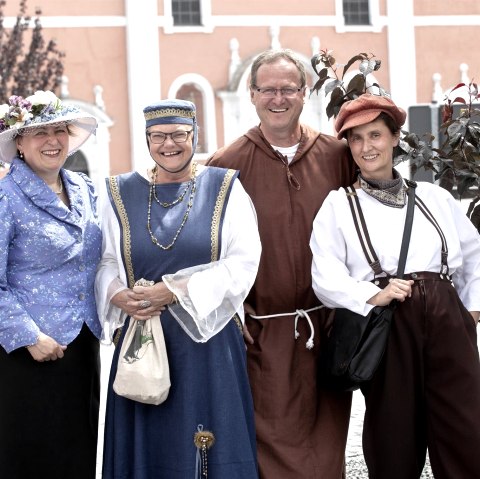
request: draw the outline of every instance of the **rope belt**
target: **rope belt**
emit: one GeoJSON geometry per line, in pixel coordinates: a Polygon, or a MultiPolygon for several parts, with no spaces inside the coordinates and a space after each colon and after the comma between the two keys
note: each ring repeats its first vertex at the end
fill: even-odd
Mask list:
{"type": "Polygon", "coordinates": [[[249,316],[253,318],[262,320],[287,316],[295,316],[294,331],[294,338],[297,339],[300,335],[297,329],[298,320],[302,317],[306,319],[310,328],[310,336],[306,344],[306,349],[312,349],[314,345],[314,327],[310,317],[308,313],[317,310],[324,308],[323,304],[306,310],[302,309],[298,309],[294,312],[290,313],[276,314],[259,316],[253,315],[249,316]]]}

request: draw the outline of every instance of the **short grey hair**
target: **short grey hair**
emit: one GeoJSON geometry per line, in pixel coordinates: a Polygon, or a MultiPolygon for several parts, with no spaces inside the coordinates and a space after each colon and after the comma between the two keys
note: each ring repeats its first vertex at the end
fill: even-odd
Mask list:
{"type": "Polygon", "coordinates": [[[251,67],[250,78],[250,87],[256,86],[257,76],[257,72],[261,65],[275,63],[277,60],[282,59],[286,60],[294,64],[299,72],[301,84],[300,88],[306,87],[306,82],[307,76],[305,66],[298,56],[290,49],[281,49],[279,50],[268,50],[263,52],[256,57],[251,67]]]}

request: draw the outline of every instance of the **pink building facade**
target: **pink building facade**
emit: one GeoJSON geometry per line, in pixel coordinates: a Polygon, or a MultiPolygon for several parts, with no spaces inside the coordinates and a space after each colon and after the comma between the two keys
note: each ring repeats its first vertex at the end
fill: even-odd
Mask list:
{"type": "MultiPolygon", "coordinates": [[[[41,20],[46,38],[55,38],[65,54],[65,78],[61,93],[66,101],[74,102],[96,114],[100,123],[98,134],[83,150],[90,175],[97,184],[105,176],[144,167],[151,162],[145,144],[143,106],[160,99],[177,97],[196,101],[201,132],[197,158],[203,160],[219,147],[231,141],[258,121],[249,99],[248,74],[251,63],[257,54],[268,48],[289,48],[300,54],[309,72],[309,87],[315,83],[315,76],[310,64],[311,57],[321,49],[333,50],[338,62],[344,62],[359,52],[373,53],[383,63],[375,78],[402,107],[442,100],[446,92],[459,82],[480,78],[480,56],[475,49],[480,33],[480,2],[476,0],[449,1],[429,0],[303,0],[299,1],[269,0],[85,0],[78,2],[67,0],[42,0],[38,3],[42,11],[41,20]]],[[[311,95],[306,104],[302,120],[325,132],[333,134],[333,127],[324,113],[325,98],[321,95],[311,95]]],[[[7,0],[5,26],[11,26],[18,11],[18,0],[7,0]]]]}

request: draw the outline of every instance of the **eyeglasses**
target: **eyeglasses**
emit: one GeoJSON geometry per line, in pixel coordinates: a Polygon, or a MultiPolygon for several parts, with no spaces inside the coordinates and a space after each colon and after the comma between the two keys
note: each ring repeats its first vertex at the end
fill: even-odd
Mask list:
{"type": "Polygon", "coordinates": [[[186,142],[189,136],[193,130],[188,131],[180,130],[179,131],[175,131],[171,133],[166,133],[158,131],[148,132],[146,133],[149,138],[151,143],[156,144],[163,144],[169,136],[175,143],[182,143],[186,142]]]}
{"type": "Polygon", "coordinates": [[[273,88],[260,88],[255,85],[253,87],[260,95],[264,97],[271,98],[276,97],[278,91],[281,96],[288,98],[294,97],[304,88],[293,88],[289,87],[277,89],[273,88]]]}

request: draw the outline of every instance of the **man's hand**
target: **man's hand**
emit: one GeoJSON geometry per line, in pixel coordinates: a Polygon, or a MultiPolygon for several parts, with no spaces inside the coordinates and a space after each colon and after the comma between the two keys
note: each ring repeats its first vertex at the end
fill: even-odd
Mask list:
{"type": "MultiPolygon", "coordinates": [[[[244,339],[247,344],[254,344],[254,340],[249,331],[246,325],[246,321],[245,319],[245,323],[243,326],[243,333],[244,339]]],[[[255,311],[248,303],[244,303],[244,309],[245,315],[256,315],[255,311]]]]}

